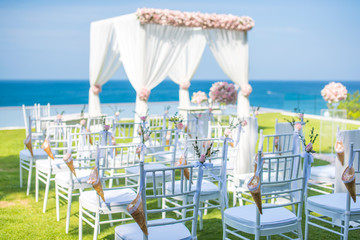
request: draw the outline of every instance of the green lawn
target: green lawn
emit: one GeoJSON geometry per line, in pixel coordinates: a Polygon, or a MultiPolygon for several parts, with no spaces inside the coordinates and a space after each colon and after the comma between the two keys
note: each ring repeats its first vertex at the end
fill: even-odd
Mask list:
{"type": "MultiPolygon", "coordinates": [[[[34,191],[34,180],[30,196],[26,196],[26,187],[19,189],[19,151],[23,149],[23,140],[25,137],[25,130],[2,130],[0,133],[0,219],[0,239],[76,239],[78,236],[78,203],[77,199],[73,201],[69,235],[65,233],[65,228],[66,206],[60,206],[60,222],[56,222],[55,205],[55,193],[53,185],[50,191],[47,212],[42,214],[42,200],[44,192],[44,185],[40,183],[40,196],[38,204],[35,202],[34,191]]],[[[204,218],[204,229],[198,232],[198,239],[222,239],[222,226],[220,210],[212,210],[204,218]]],[[[262,114],[258,116],[259,127],[264,130],[264,134],[270,134],[274,133],[274,125],[276,117],[282,122],[285,116],[274,113],[262,114]]],[[[338,239],[338,237],[321,230],[310,227],[311,239],[338,239]]],[[[114,239],[114,228],[109,225],[102,225],[101,232],[98,239],[114,239]]],[[[83,235],[84,239],[92,239],[93,229],[88,225],[83,225],[83,235]]],[[[306,127],[306,133],[312,126],[318,131],[320,124],[320,120],[310,120],[306,127]]],[[[360,231],[350,233],[350,239],[357,239],[360,235],[360,231]]],[[[347,129],[357,129],[358,125],[351,125],[347,124],[347,129]]],[[[328,162],[316,160],[315,165],[322,165],[328,162]]],[[[315,144],[315,150],[318,150],[318,144],[315,144]]],[[[325,143],[330,147],[332,142],[325,143]]],[[[281,239],[276,236],[271,239],[281,239]]],[[[26,173],[24,177],[24,182],[26,182],[26,173]]],[[[233,199],[230,195],[229,199],[233,199]]]]}

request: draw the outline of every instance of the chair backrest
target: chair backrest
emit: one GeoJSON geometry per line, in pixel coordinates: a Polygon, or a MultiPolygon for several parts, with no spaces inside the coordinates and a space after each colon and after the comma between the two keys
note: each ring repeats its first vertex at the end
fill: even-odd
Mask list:
{"type": "MultiPolygon", "coordinates": [[[[359,197],[360,195],[360,147],[356,149],[354,147],[354,143],[351,143],[350,146],[350,151],[349,158],[354,158],[353,159],[353,167],[355,171],[355,184],[356,196],[359,197]]],[[[350,195],[348,191],[347,192],[347,211],[350,211],[350,195]]],[[[350,159],[349,160],[350,163],[350,159]]]]}
{"type": "MultiPolygon", "coordinates": [[[[262,209],[289,206],[294,207],[296,204],[298,208],[297,217],[301,217],[304,197],[296,198],[292,197],[295,195],[304,196],[305,183],[306,184],[304,175],[306,171],[302,171],[301,168],[300,154],[280,156],[261,157],[261,151],[258,152],[259,163],[262,163],[262,168],[260,172],[260,181],[262,200],[266,200],[267,202],[280,197],[286,198],[289,200],[284,203],[272,205],[264,205],[262,209]],[[293,183],[297,183],[295,188],[293,183]]],[[[255,212],[259,215],[258,211],[255,212]]]]}
{"type": "Polygon", "coordinates": [[[293,139],[294,135],[292,131],[291,133],[285,134],[283,134],[263,135],[262,152],[265,156],[269,154],[282,155],[292,154],[293,152],[293,139]]]}
{"type": "Polygon", "coordinates": [[[35,103],[34,106],[25,106],[23,103],[22,107],[24,123],[25,128],[26,132],[26,136],[28,136],[30,134],[29,129],[32,129],[33,125],[35,128],[35,120],[37,119],[38,113],[37,105],[35,103]],[[33,122],[34,119],[34,122],[30,123],[29,121],[29,117],[33,122]]]}
{"type": "Polygon", "coordinates": [[[92,116],[94,117],[89,117],[87,121],[87,127],[90,131],[95,132],[97,132],[103,130],[104,124],[109,125],[111,125],[113,122],[113,117],[99,116],[92,116]]]}
{"type": "Polygon", "coordinates": [[[100,132],[88,132],[83,128],[79,131],[81,132],[72,133],[70,134],[71,144],[73,150],[73,154],[72,155],[77,159],[84,160],[88,158],[94,159],[97,156],[93,154],[95,154],[97,150],[97,145],[99,144],[100,140],[100,132]]]}
{"type": "Polygon", "coordinates": [[[150,134],[150,137],[147,143],[147,156],[154,157],[161,155],[170,155],[170,157],[168,158],[160,158],[162,159],[166,159],[162,161],[157,160],[157,162],[161,162],[169,164],[172,166],[174,164],[179,138],[179,131],[176,129],[164,129],[166,130],[160,129],[162,130],[152,130],[150,134]]]}
{"type": "Polygon", "coordinates": [[[133,142],[135,137],[139,139],[139,136],[135,135],[134,137],[134,129],[136,132],[140,125],[140,123],[128,122],[117,121],[115,120],[113,124],[113,129],[112,131],[114,135],[114,137],[122,142],[133,142]]]}
{"type": "Polygon", "coordinates": [[[277,118],[275,121],[275,134],[291,134],[293,133],[293,129],[290,123],[289,122],[285,122],[279,123],[277,118]]]}
{"type": "Polygon", "coordinates": [[[165,120],[165,124],[164,121],[164,116],[162,115],[151,115],[147,117],[148,127],[149,125],[150,130],[157,130],[166,129],[166,117],[165,120]]]}
{"type": "Polygon", "coordinates": [[[190,138],[196,138],[194,137],[202,138],[206,138],[208,135],[208,129],[209,113],[207,112],[193,113],[189,112],[187,116],[187,120],[185,121],[185,125],[186,125],[189,132],[189,133],[190,138]]]}
{"type": "MultiPolygon", "coordinates": [[[[50,143],[51,149],[53,152],[55,160],[56,159],[62,159],[67,152],[68,149],[69,139],[70,134],[75,134],[80,132],[80,125],[57,125],[53,126],[49,126],[47,130],[47,139],[48,139],[50,143]]],[[[76,146],[72,146],[72,150],[76,151],[76,146]]]]}
{"type": "Polygon", "coordinates": [[[147,220],[151,218],[158,217],[158,213],[169,212],[180,213],[184,211],[187,213],[185,217],[181,217],[169,219],[169,221],[147,222],[147,227],[161,226],[192,221],[192,226],[191,233],[193,238],[196,240],[198,211],[199,207],[199,194],[201,190],[201,184],[202,180],[201,177],[203,169],[199,168],[199,173],[197,179],[195,179],[194,169],[194,165],[190,165],[144,170],[144,162],[140,162],[140,173],[141,181],[145,182],[145,177],[148,174],[152,176],[153,189],[146,191],[145,187],[143,187],[141,192],[142,198],[147,200],[143,203],[143,207],[145,214],[147,220]],[[191,200],[182,205],[168,206],[164,208],[153,203],[153,201],[159,199],[159,200],[168,199],[173,197],[191,200]],[[155,176],[159,176],[161,180],[162,191],[159,193],[156,188],[155,176]],[[189,180],[185,177],[184,173],[187,169],[189,173],[189,180]],[[167,176],[170,175],[170,180],[167,176]]]}

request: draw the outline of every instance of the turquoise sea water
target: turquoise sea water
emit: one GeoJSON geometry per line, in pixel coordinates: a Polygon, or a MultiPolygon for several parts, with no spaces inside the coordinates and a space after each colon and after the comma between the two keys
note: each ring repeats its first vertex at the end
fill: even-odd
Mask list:
{"type": "MultiPolygon", "coordinates": [[[[25,80],[27,81],[8,81],[2,80],[0,83],[0,107],[7,106],[33,105],[35,103],[47,104],[48,102],[52,105],[84,104],[88,104],[88,97],[89,81],[71,81],[67,80],[47,81],[25,80]]],[[[326,107],[326,103],[322,98],[320,94],[321,89],[329,82],[319,81],[249,81],[253,88],[253,92],[250,96],[250,101],[251,105],[292,111],[295,108],[299,108],[306,113],[313,114],[319,114],[321,109],[326,107]]],[[[105,84],[100,95],[101,103],[133,103],[135,100],[135,92],[129,81],[112,80],[105,84]]],[[[154,102],[178,101],[178,85],[168,80],[166,80],[152,90],[149,101],[154,102]]],[[[201,90],[208,93],[211,86],[215,81],[200,81],[193,80],[189,89],[190,93],[201,90]]],[[[341,81],[347,88],[350,93],[360,89],[360,81],[341,81]]]]}

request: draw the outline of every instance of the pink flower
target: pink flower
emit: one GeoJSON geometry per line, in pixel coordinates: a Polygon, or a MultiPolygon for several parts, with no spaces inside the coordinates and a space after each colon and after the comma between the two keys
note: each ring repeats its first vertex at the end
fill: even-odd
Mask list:
{"type": "Polygon", "coordinates": [[[257,110],[254,112],[254,113],[256,117],[259,113],[258,110],[257,110]]]}
{"type": "Polygon", "coordinates": [[[99,94],[102,90],[102,89],[101,85],[94,85],[90,87],[92,88],[91,89],[95,95],[99,95],[99,94]]]}
{"type": "Polygon", "coordinates": [[[144,88],[140,89],[137,93],[137,94],[140,100],[145,101],[147,101],[149,97],[151,91],[146,88],[144,88]]]}
{"type": "Polygon", "coordinates": [[[301,113],[300,112],[299,117],[302,121],[304,116],[304,115],[305,114],[301,113]]]}
{"type": "Polygon", "coordinates": [[[307,152],[311,152],[313,148],[313,146],[311,142],[308,142],[310,143],[306,146],[305,151],[307,152]]]}
{"type": "Polygon", "coordinates": [[[61,120],[62,119],[62,115],[61,114],[57,114],[56,117],[56,119],[61,120]]]}
{"type": "Polygon", "coordinates": [[[241,121],[241,126],[246,126],[247,125],[247,121],[246,120],[242,120],[244,121],[241,121]]]}
{"type": "Polygon", "coordinates": [[[137,154],[140,154],[141,152],[141,147],[139,146],[137,146],[136,151],[137,154]]]}
{"type": "Polygon", "coordinates": [[[119,116],[120,114],[120,112],[118,110],[116,113],[115,111],[115,116],[119,116]]]}
{"type": "Polygon", "coordinates": [[[180,88],[186,90],[190,87],[190,81],[184,81],[186,82],[181,82],[180,84],[180,88]]]}
{"type": "Polygon", "coordinates": [[[182,122],[178,122],[176,125],[176,128],[181,130],[181,128],[182,130],[184,126],[182,122]]]}
{"type": "Polygon", "coordinates": [[[252,92],[252,88],[250,84],[247,84],[241,87],[241,92],[243,96],[248,97],[249,97],[249,96],[252,92]]]}
{"type": "Polygon", "coordinates": [[[224,135],[227,137],[229,137],[231,133],[231,129],[227,128],[226,130],[225,128],[224,135]]]}
{"type": "Polygon", "coordinates": [[[110,128],[110,126],[108,125],[104,125],[104,130],[108,131],[110,128]]]}
{"type": "Polygon", "coordinates": [[[205,93],[201,91],[197,91],[199,92],[194,92],[192,96],[191,102],[194,103],[199,104],[203,102],[207,102],[208,99],[205,93]]]}
{"type": "Polygon", "coordinates": [[[210,89],[209,95],[210,97],[214,102],[226,104],[232,104],[236,103],[237,97],[237,92],[234,85],[233,84],[229,84],[226,82],[215,82],[210,89]]]}
{"type": "Polygon", "coordinates": [[[204,163],[206,159],[205,154],[202,154],[199,161],[202,163],[204,163]]]}
{"type": "Polygon", "coordinates": [[[85,126],[86,122],[85,118],[84,120],[83,118],[80,122],[80,125],[85,126]]]}
{"type": "Polygon", "coordinates": [[[146,121],[147,117],[148,116],[141,116],[140,119],[142,121],[146,121]]]}
{"type": "Polygon", "coordinates": [[[321,94],[324,100],[328,102],[330,104],[334,102],[338,102],[346,99],[347,97],[347,90],[345,86],[344,86],[340,83],[331,82],[325,86],[321,91],[321,94]]]}
{"type": "Polygon", "coordinates": [[[296,123],[294,127],[296,129],[294,130],[301,131],[302,127],[301,123],[296,123]]]}

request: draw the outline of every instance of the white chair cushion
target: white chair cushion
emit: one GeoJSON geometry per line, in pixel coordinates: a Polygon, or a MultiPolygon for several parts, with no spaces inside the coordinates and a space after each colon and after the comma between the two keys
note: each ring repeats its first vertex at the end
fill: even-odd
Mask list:
{"type": "MultiPolygon", "coordinates": [[[[215,193],[213,192],[218,192],[219,190],[218,186],[217,186],[213,183],[212,182],[207,180],[203,180],[202,182],[201,189],[201,195],[210,194],[215,193]]],[[[175,194],[178,193],[180,193],[181,187],[181,181],[175,181],[175,185],[174,183],[175,189],[175,194]]],[[[167,182],[165,186],[165,188],[168,192],[172,192],[172,182],[167,182]]],[[[195,190],[196,189],[196,185],[194,182],[191,187],[191,190],[195,190]]]]}
{"type": "MultiPolygon", "coordinates": [[[[36,163],[36,169],[42,172],[48,173],[50,172],[50,168],[52,167],[52,173],[54,174],[65,171],[68,171],[69,169],[65,162],[61,159],[51,160],[53,159],[48,159],[44,160],[37,160],[36,163]],[[52,165],[50,167],[49,160],[51,164],[52,165]]],[[[74,163],[74,167],[76,167],[79,165],[76,163],[74,163]]]]}
{"type": "MultiPolygon", "coordinates": [[[[148,164],[144,164],[144,169],[145,171],[148,170],[160,169],[167,168],[167,166],[163,164],[157,163],[152,163],[148,164]]],[[[139,166],[136,166],[132,167],[126,168],[126,172],[129,174],[139,174],[140,168],[139,166]]],[[[147,172],[146,176],[147,178],[152,177],[153,172],[147,172]]],[[[156,177],[160,177],[162,176],[162,172],[156,172],[156,177]]],[[[169,176],[171,175],[171,171],[166,171],[165,174],[165,176],[169,176]]]]}
{"type": "MultiPolygon", "coordinates": [[[[85,188],[91,187],[92,185],[87,183],[87,181],[91,172],[91,170],[81,170],[75,169],[75,170],[77,177],[77,178],[73,175],[73,187],[74,189],[85,188]]],[[[56,184],[67,188],[70,186],[71,182],[70,174],[73,174],[69,171],[65,171],[56,174],[55,179],[56,184]]]]}
{"type": "MultiPolygon", "coordinates": [[[[190,232],[184,224],[180,223],[171,224],[167,225],[150,227],[148,229],[149,234],[148,236],[148,240],[188,240],[192,239],[190,232]]],[[[115,239],[132,240],[143,240],[143,233],[137,223],[133,223],[129,224],[126,224],[115,227],[115,239]]],[[[166,223],[174,221],[174,219],[164,218],[166,219],[160,219],[149,221],[147,223],[166,223]]]]}
{"type": "MultiPolygon", "coordinates": [[[[48,154],[42,149],[33,149],[34,160],[35,159],[46,159],[48,158],[48,154]]],[[[24,158],[29,159],[31,158],[31,154],[29,150],[27,149],[25,149],[20,151],[20,158],[24,158]]]]}
{"type": "MultiPolygon", "coordinates": [[[[298,220],[295,214],[289,210],[283,207],[273,208],[263,209],[263,213],[260,217],[260,228],[270,228],[283,226],[294,223],[298,220]]],[[[241,224],[252,227],[256,227],[256,212],[258,210],[255,204],[250,204],[252,205],[248,205],[226,209],[224,213],[225,218],[228,218],[241,224]]],[[[264,207],[272,204],[263,204],[264,207]]]]}
{"type": "MultiPolygon", "coordinates": [[[[308,207],[311,211],[311,205],[331,211],[338,212],[345,212],[346,208],[346,201],[347,193],[333,193],[335,194],[330,194],[314,196],[310,197],[307,198],[308,206],[308,207]]],[[[356,200],[357,200],[355,204],[352,199],[351,201],[350,199],[351,206],[350,204],[351,209],[350,207],[351,214],[360,214],[360,196],[357,196],[356,200]]]]}
{"type": "Polygon", "coordinates": [[[331,165],[326,165],[324,166],[320,166],[312,167],[311,170],[311,176],[320,177],[324,177],[332,179],[335,179],[335,166],[331,165]]]}
{"type": "MultiPolygon", "coordinates": [[[[105,189],[104,192],[104,196],[106,203],[106,206],[100,197],[100,200],[101,208],[106,208],[107,205],[111,207],[114,207],[126,205],[130,204],[132,200],[136,199],[136,195],[135,191],[129,188],[126,188],[122,189],[105,189]]],[[[79,199],[86,208],[95,207],[96,209],[97,203],[97,192],[94,190],[90,191],[86,191],[82,192],[79,199]]]]}

